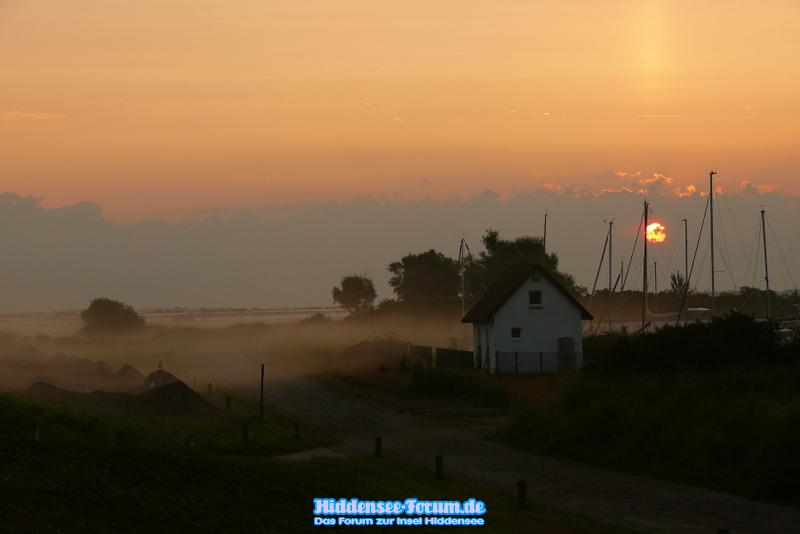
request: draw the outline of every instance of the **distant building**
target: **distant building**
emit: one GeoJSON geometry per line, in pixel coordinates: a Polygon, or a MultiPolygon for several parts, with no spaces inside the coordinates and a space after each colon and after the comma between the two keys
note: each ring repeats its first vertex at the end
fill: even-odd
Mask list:
{"type": "Polygon", "coordinates": [[[499,372],[560,372],[581,367],[583,363],[582,342],[582,321],[594,319],[592,315],[539,264],[509,268],[462,319],[462,323],[473,323],[473,349],[476,367],[492,373],[499,372]]]}

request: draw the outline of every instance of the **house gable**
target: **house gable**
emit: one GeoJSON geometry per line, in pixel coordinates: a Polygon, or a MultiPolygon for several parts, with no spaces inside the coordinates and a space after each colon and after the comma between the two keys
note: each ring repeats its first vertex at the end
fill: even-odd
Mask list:
{"type": "MultiPolygon", "coordinates": [[[[543,287],[551,286],[559,294],[567,300],[571,306],[575,307],[582,320],[590,320],[594,317],[565,289],[544,269],[539,264],[510,267],[500,278],[469,311],[462,319],[462,323],[492,323],[495,315],[517,292],[526,281],[538,279],[543,281],[543,287]]],[[[537,306],[530,302],[531,294],[526,292],[524,296],[528,306],[537,306]]],[[[531,287],[529,291],[541,291],[541,287],[531,287]]],[[[541,302],[539,306],[545,306],[541,302]]]]}

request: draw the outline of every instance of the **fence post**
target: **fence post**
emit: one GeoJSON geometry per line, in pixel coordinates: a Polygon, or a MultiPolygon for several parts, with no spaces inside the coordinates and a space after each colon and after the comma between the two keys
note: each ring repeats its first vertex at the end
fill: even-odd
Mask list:
{"type": "Polygon", "coordinates": [[[527,501],[526,482],[524,481],[518,481],[517,484],[518,500],[518,504],[520,509],[526,509],[527,505],[527,501]]]}
{"type": "Polygon", "coordinates": [[[260,399],[259,418],[259,422],[263,423],[264,415],[264,375],[265,367],[263,363],[261,365],[260,394],[260,399]]]}
{"type": "Polygon", "coordinates": [[[516,351],[514,351],[515,365],[515,374],[517,374],[519,373],[518,362],[518,352],[516,351]]]}

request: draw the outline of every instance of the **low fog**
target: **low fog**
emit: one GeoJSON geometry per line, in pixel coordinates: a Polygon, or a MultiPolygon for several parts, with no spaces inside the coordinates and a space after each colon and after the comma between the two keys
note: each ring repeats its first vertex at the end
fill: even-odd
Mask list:
{"type": "Polygon", "coordinates": [[[150,316],[143,331],[136,334],[89,336],[79,331],[82,325],[77,317],[48,317],[6,320],[0,327],[0,391],[20,392],[38,382],[79,393],[127,390],[114,375],[127,364],[146,377],[161,367],[200,393],[206,392],[209,383],[214,389],[249,391],[259,388],[261,363],[265,365],[265,379],[270,380],[291,376],[365,366],[375,368],[382,362],[343,357],[343,349],[366,340],[388,339],[433,346],[448,346],[453,338],[462,337],[466,330],[461,323],[452,319],[406,316],[355,321],[342,319],[342,312],[327,310],[335,319],[311,310],[305,318],[298,317],[300,313],[263,315],[256,321],[252,314],[219,313],[205,319],[188,314],[150,316]]]}

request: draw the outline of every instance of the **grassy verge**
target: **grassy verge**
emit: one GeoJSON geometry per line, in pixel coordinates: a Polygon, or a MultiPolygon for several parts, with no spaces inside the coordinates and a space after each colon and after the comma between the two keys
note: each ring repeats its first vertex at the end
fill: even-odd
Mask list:
{"type": "Polygon", "coordinates": [[[506,442],[540,453],[560,456],[645,475],[778,502],[800,505],[800,382],[800,371],[796,368],[763,366],[720,370],[712,373],[693,372],[675,373],[636,373],[615,377],[588,374],[580,377],[554,405],[531,407],[514,418],[502,437],[506,442]]]}
{"type": "MultiPolygon", "coordinates": [[[[513,496],[502,495],[452,480],[436,480],[431,470],[387,458],[357,457],[344,460],[324,459],[296,463],[271,459],[269,453],[324,444],[310,435],[303,443],[282,422],[270,420],[263,429],[252,426],[249,443],[222,440],[220,433],[237,430],[239,422],[192,422],[98,411],[74,413],[64,406],[26,403],[0,394],[0,532],[20,532],[283,532],[340,531],[346,528],[313,526],[313,498],[380,500],[465,500],[473,497],[486,503],[487,511],[481,532],[505,532],[532,531],[548,534],[626,532],[590,520],[532,506],[519,511],[513,496]],[[40,421],[40,439],[35,441],[29,436],[31,416],[40,421]],[[120,442],[116,438],[115,429],[130,422],[130,434],[120,442]],[[185,446],[185,431],[196,431],[195,447],[188,451],[185,446]]],[[[388,527],[358,527],[367,532],[388,527]]]]}

